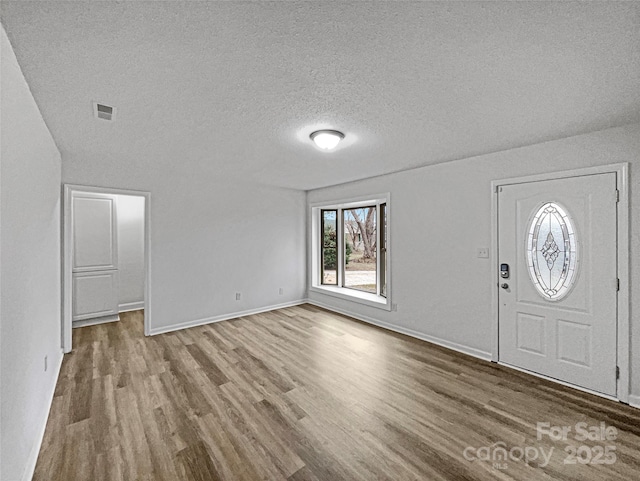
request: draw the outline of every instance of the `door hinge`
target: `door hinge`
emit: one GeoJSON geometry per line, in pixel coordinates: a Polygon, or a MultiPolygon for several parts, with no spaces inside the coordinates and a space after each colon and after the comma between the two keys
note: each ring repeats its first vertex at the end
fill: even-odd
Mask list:
{"type": "Polygon", "coordinates": [[[616,280],[616,290],[619,291],[620,291],[620,280],[618,277],[616,280]]]}
{"type": "Polygon", "coordinates": [[[619,366],[616,366],[616,379],[620,379],[620,370],[619,366]]]}
{"type": "Polygon", "coordinates": [[[618,190],[616,190],[616,196],[615,194],[616,199],[616,203],[618,203],[620,200],[620,191],[618,190]]]}

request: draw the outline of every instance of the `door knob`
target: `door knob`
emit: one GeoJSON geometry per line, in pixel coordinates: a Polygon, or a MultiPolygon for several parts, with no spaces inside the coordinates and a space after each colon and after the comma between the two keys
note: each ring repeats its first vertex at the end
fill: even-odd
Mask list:
{"type": "Polygon", "coordinates": [[[502,285],[501,283],[501,287],[504,289],[508,289],[509,285],[507,283],[503,283],[502,285]]]}

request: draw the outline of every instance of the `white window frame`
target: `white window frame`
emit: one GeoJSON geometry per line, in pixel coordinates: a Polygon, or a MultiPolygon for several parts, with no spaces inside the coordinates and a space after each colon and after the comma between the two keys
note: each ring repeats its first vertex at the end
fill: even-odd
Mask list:
{"type": "Polygon", "coordinates": [[[311,234],[311,258],[309,287],[310,291],[390,311],[392,306],[391,297],[391,236],[390,221],[391,217],[390,202],[390,193],[379,194],[330,202],[321,202],[310,204],[311,234]],[[344,273],[344,230],[342,209],[376,206],[376,232],[377,238],[376,247],[377,251],[376,262],[376,282],[377,290],[376,294],[342,286],[344,273]],[[338,210],[336,225],[339,244],[337,251],[337,285],[325,285],[321,283],[321,210],[338,210]],[[380,295],[381,286],[380,279],[381,272],[380,265],[381,260],[380,251],[381,246],[380,237],[382,229],[378,226],[381,221],[380,208],[381,204],[386,204],[386,214],[387,218],[386,231],[386,264],[385,268],[386,290],[386,296],[380,295]]]}

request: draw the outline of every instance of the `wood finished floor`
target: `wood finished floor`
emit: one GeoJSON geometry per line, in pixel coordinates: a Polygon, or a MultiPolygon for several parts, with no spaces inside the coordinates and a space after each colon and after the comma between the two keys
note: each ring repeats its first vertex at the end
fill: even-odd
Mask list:
{"type": "Polygon", "coordinates": [[[309,305],[304,305],[146,338],[142,335],[142,311],[126,314],[120,322],[74,330],[74,352],[65,356],[34,478],[41,481],[158,480],[296,481],[385,480],[639,480],[640,466],[640,410],[583,393],[401,335],[397,335],[309,305]],[[502,441],[508,450],[515,447],[554,448],[547,467],[507,459],[505,469],[498,469],[490,462],[464,459],[464,448],[489,446],[502,441]],[[589,442],[536,440],[536,422],[568,427],[582,421],[594,426],[602,422],[617,427],[617,440],[610,442],[589,442]],[[617,461],[610,465],[564,464],[566,445],[614,445],[617,461]]]}

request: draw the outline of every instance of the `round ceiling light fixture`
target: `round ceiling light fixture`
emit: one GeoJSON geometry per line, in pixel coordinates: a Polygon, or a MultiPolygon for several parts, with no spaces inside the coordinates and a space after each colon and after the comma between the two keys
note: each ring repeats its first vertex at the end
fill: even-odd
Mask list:
{"type": "Polygon", "coordinates": [[[316,145],[318,147],[323,150],[331,150],[335,148],[342,139],[346,136],[341,132],[334,130],[319,130],[310,134],[310,137],[316,145]]]}

